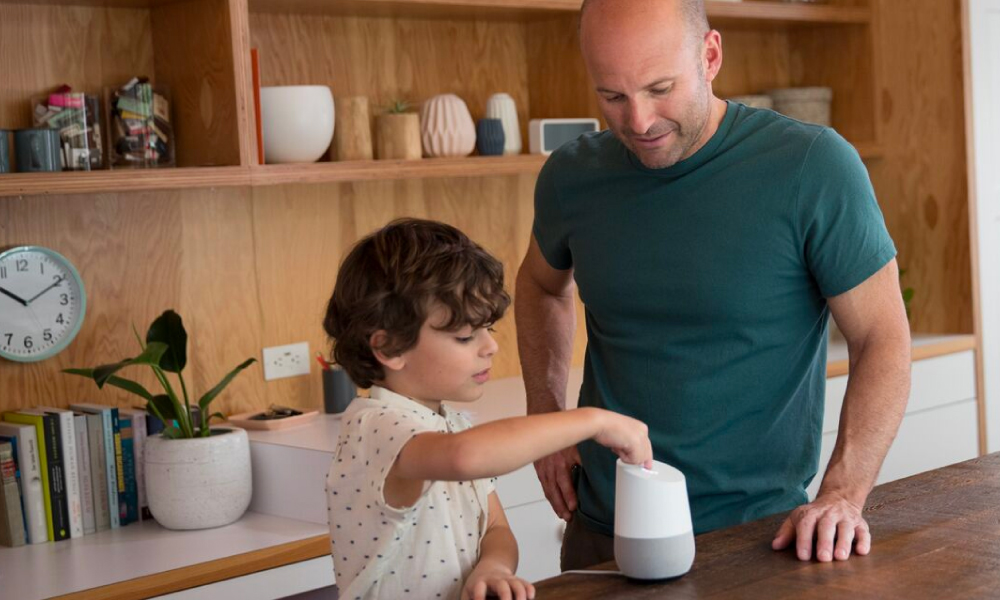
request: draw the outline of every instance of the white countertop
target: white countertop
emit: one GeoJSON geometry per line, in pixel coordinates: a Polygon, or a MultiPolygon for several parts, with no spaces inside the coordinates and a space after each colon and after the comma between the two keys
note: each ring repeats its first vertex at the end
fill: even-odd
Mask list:
{"type": "Polygon", "coordinates": [[[212,529],[192,531],[176,531],[168,530],[149,520],[69,540],[11,548],[0,547],[0,598],[7,600],[34,600],[86,590],[224,558],[326,534],[327,526],[250,512],[246,512],[240,520],[227,526],[212,529]]]}

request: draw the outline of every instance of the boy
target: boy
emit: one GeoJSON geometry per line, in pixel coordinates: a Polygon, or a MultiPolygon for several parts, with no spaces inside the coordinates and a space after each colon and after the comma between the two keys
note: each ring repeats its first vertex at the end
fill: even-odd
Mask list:
{"type": "Polygon", "coordinates": [[[323,325],[334,344],[334,357],[360,388],[371,388],[370,398],[356,398],[343,415],[339,442],[326,484],[335,572],[341,598],[484,598],[489,590],[503,598],[534,598],[534,586],[516,577],[517,548],[491,479],[591,437],[632,464],[651,464],[652,452],[645,425],[627,416],[592,408],[501,420],[475,427],[443,402],[469,403],[481,397],[497,346],[488,328],[502,317],[511,300],[503,288],[503,265],[458,230],[442,223],[404,218],[394,222],[360,241],[343,261],[323,325]]]}

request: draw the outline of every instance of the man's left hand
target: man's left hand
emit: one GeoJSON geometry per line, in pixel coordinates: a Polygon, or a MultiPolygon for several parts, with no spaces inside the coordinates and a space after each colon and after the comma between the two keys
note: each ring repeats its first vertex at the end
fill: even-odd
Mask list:
{"type": "Polygon", "coordinates": [[[871,537],[868,525],[862,516],[863,507],[836,493],[819,494],[813,502],[796,508],[782,524],[772,543],[772,548],[777,551],[787,548],[794,540],[798,559],[804,561],[811,560],[813,553],[813,540],[815,539],[815,556],[821,562],[828,562],[832,560],[848,560],[853,549],[859,555],[868,555],[871,545],[871,537]]]}

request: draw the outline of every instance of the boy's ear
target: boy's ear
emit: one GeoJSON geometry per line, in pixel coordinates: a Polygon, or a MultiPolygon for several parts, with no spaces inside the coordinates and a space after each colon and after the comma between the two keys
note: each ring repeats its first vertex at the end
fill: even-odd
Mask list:
{"type": "Polygon", "coordinates": [[[388,340],[388,335],[385,330],[378,330],[371,335],[369,339],[369,344],[373,354],[378,361],[386,368],[393,371],[400,371],[405,365],[405,359],[403,355],[390,356],[381,351],[380,348],[384,347],[388,340]]]}

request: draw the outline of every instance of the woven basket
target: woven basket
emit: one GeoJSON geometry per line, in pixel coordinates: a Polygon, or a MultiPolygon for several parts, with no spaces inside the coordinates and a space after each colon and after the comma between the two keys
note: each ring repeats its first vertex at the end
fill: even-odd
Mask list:
{"type": "Polygon", "coordinates": [[[826,126],[830,126],[830,118],[832,95],[832,89],[825,87],[806,87],[802,88],[789,88],[769,90],[767,94],[773,99],[774,110],[789,117],[802,121],[826,126]]]}
{"type": "Polygon", "coordinates": [[[761,95],[748,95],[729,97],[730,102],[741,103],[752,108],[769,109],[773,109],[773,102],[770,96],[759,94],[761,95]]]}

